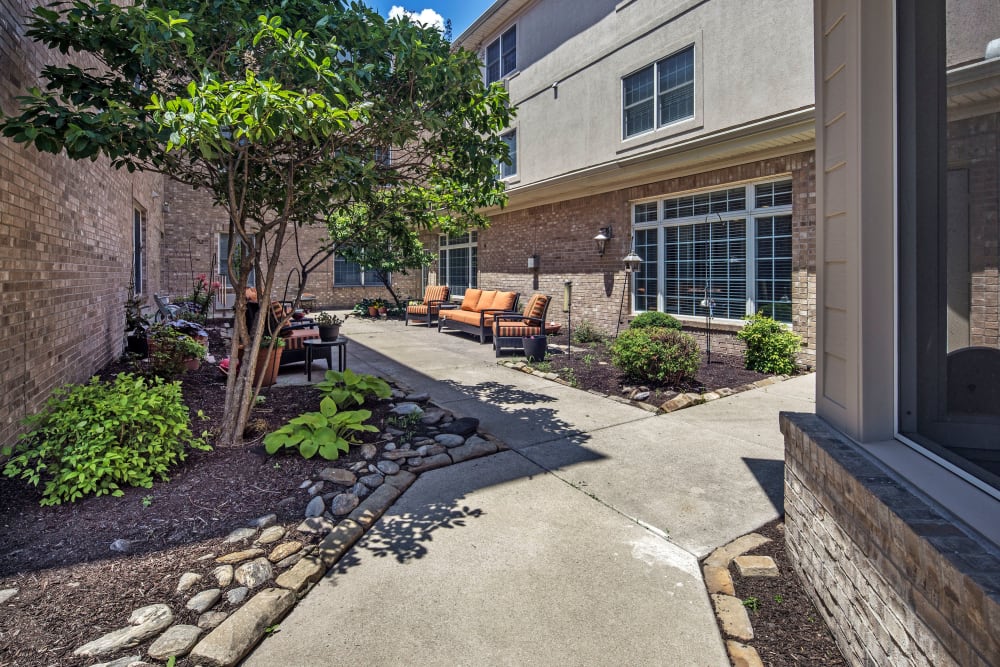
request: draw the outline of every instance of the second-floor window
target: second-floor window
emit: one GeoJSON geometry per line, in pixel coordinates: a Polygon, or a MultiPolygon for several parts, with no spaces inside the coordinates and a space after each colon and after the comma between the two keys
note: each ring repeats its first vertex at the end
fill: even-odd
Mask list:
{"type": "Polygon", "coordinates": [[[516,69],[516,26],[512,26],[498,38],[489,44],[486,49],[486,80],[487,84],[497,81],[508,75],[516,69]]]}
{"type": "Polygon", "coordinates": [[[694,46],[692,45],[638,71],[623,78],[623,135],[627,138],[694,116],[694,46]]]}
{"type": "Polygon", "coordinates": [[[515,129],[505,134],[501,135],[501,139],[507,144],[509,152],[510,164],[499,162],[499,177],[502,179],[511,177],[517,175],[517,133],[515,129]]]}

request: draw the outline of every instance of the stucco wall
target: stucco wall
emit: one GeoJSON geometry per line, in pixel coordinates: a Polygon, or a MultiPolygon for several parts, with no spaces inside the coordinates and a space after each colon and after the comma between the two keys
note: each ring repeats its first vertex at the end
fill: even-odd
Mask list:
{"type": "MultiPolygon", "coordinates": [[[[809,107],[813,104],[811,5],[807,0],[784,2],[779,13],[767,0],[710,0],[706,2],[663,2],[659,0],[637,0],[631,3],[588,3],[585,11],[569,0],[548,0],[531,4],[517,19],[519,72],[508,81],[511,98],[519,111],[513,125],[518,131],[518,175],[510,184],[522,186],[676,143],[792,110],[809,107]],[[622,78],[692,43],[696,45],[695,119],[622,140],[622,78]],[[552,29],[567,15],[573,15],[573,30],[552,29]]],[[[499,31],[482,36],[482,43],[488,43],[499,31]]]]}
{"type": "MultiPolygon", "coordinates": [[[[62,156],[44,154],[0,138],[0,388],[0,445],[12,443],[21,430],[19,419],[38,410],[53,389],[66,383],[84,381],[95,371],[122,352],[124,337],[124,306],[131,269],[133,204],[146,210],[146,293],[158,289],[162,217],[160,212],[161,178],[155,175],[130,174],[110,168],[106,160],[74,163],[62,156]]],[[[41,85],[37,75],[45,64],[59,61],[59,57],[24,37],[23,17],[36,2],[0,2],[0,106],[7,114],[16,111],[14,98],[30,86],[41,85]]]]}

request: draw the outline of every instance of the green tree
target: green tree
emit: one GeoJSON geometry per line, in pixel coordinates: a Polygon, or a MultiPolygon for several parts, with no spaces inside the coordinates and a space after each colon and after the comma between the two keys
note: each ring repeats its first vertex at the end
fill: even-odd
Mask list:
{"type": "MultiPolygon", "coordinates": [[[[433,215],[417,216],[417,225],[445,215],[455,225],[486,224],[476,209],[504,204],[503,187],[494,179],[495,161],[508,159],[499,133],[511,119],[506,96],[499,86],[485,87],[475,54],[454,50],[437,30],[402,19],[387,21],[360,3],[287,0],[278,4],[261,0],[153,0],[122,7],[109,0],[78,0],[35,9],[27,35],[69,56],[69,63],[44,67],[45,90],[31,89],[20,99],[19,115],[2,118],[2,134],[46,152],[64,152],[72,159],[108,158],[115,167],[156,171],[194,187],[207,189],[228,214],[230,239],[229,271],[235,287],[233,359],[240,344],[256,350],[263,335],[264,317],[251,332],[244,329],[245,289],[250,272],[255,270],[260,294],[271,294],[281,253],[301,225],[325,223],[333,211],[373,199],[373,193],[395,188],[409,192],[408,202],[422,202],[433,215]],[[377,157],[391,146],[395,158],[390,162],[377,157]]],[[[238,374],[229,374],[222,442],[239,442],[252,405],[254,355],[248,355],[238,374]]],[[[300,295],[310,267],[307,256],[298,283],[300,295]]],[[[314,259],[335,250],[335,244],[313,253],[314,259]]]]}

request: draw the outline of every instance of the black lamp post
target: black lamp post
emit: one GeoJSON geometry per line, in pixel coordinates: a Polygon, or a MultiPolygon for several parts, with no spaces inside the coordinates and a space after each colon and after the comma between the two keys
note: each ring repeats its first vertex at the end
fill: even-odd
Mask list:
{"type": "Polygon", "coordinates": [[[626,272],[620,308],[618,323],[616,327],[616,336],[617,336],[621,326],[625,298],[631,275],[639,270],[643,259],[637,255],[633,247],[623,260],[626,272]]]}

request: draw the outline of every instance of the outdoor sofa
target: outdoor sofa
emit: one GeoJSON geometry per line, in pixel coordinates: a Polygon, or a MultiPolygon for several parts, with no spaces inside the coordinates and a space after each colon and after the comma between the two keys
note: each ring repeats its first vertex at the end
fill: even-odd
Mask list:
{"type": "Polygon", "coordinates": [[[441,309],[438,320],[438,331],[455,330],[479,336],[481,344],[493,336],[493,318],[496,313],[515,312],[520,294],[513,292],[468,288],[459,308],[441,309]]]}

